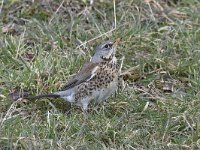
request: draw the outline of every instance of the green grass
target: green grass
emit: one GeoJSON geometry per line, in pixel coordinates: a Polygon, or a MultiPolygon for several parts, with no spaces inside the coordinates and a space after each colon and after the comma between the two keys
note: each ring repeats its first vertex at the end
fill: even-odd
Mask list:
{"type": "Polygon", "coordinates": [[[0,71],[0,149],[101,149],[200,149],[200,101],[199,97],[200,83],[199,77],[200,53],[200,17],[199,12],[200,4],[199,0],[177,0],[165,2],[161,1],[152,1],[148,5],[147,1],[134,0],[116,1],[116,5],[111,1],[94,1],[92,8],[89,1],[74,1],[70,4],[59,0],[46,3],[26,1],[9,1],[0,2],[1,9],[0,20],[0,71]],[[132,74],[140,75],[134,80],[128,79],[125,83],[125,90],[121,89],[105,103],[89,110],[89,116],[85,122],[83,112],[78,108],[60,100],[40,100],[32,102],[26,101],[12,101],[7,96],[13,92],[27,92],[33,95],[55,91],[62,87],[72,75],[78,71],[82,64],[90,58],[96,45],[107,39],[115,39],[122,36],[122,41],[118,49],[117,56],[119,60],[124,56],[123,70],[129,69],[138,66],[132,74]],[[173,91],[167,92],[162,88],[168,84],[173,86],[173,91]],[[14,29],[8,28],[5,32],[5,25],[15,23],[14,29]],[[104,36],[103,34],[114,29],[115,18],[116,16],[116,29],[104,36]],[[79,47],[80,44],[89,41],[86,46],[79,47]],[[113,11],[116,7],[116,15],[113,11]]]}

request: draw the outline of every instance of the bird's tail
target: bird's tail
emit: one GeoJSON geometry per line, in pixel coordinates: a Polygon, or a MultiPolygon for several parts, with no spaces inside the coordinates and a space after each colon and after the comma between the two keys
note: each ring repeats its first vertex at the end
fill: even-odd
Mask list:
{"type": "Polygon", "coordinates": [[[46,94],[42,95],[35,96],[23,97],[26,99],[34,100],[35,99],[48,98],[60,98],[60,95],[54,94],[46,94]]]}

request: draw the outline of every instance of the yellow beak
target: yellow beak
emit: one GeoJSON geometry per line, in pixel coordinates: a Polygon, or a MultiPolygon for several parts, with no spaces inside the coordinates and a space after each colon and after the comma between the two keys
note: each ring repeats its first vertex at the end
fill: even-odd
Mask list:
{"type": "Polygon", "coordinates": [[[119,43],[121,40],[121,38],[118,38],[114,41],[113,46],[114,47],[116,47],[119,43]]]}

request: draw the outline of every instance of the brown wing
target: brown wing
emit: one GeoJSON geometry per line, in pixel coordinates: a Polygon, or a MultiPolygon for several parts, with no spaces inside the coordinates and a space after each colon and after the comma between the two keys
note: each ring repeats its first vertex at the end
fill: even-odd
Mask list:
{"type": "Polygon", "coordinates": [[[79,72],[70,80],[68,82],[62,89],[62,90],[66,90],[74,87],[79,84],[81,84],[81,83],[89,80],[95,76],[95,73],[98,69],[98,63],[88,63],[86,64],[85,64],[79,72]]]}

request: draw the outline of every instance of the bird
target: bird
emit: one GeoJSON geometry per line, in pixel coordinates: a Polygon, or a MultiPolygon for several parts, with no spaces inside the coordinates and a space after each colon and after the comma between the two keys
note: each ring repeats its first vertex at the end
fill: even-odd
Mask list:
{"type": "Polygon", "coordinates": [[[112,41],[107,41],[103,42],[95,48],[95,52],[89,62],[85,63],[78,73],[70,80],[67,83],[62,89],[56,92],[48,94],[28,97],[25,98],[29,99],[53,98],[60,98],[77,106],[82,107],[83,111],[87,111],[88,107],[91,103],[96,105],[101,103],[106,100],[117,90],[120,71],[116,56],[115,57],[117,46],[121,40],[122,39],[118,38],[116,40],[112,41]]]}

